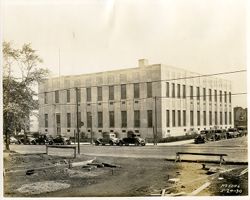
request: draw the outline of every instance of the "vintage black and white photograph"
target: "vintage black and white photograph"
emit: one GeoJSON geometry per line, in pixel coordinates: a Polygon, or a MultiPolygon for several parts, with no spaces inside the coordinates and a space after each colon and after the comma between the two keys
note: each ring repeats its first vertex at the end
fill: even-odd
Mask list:
{"type": "Polygon", "coordinates": [[[247,0],[73,0],[1,0],[1,7],[2,129],[2,194],[4,198],[96,197],[190,197],[236,197],[249,198],[248,185],[248,173],[247,42],[247,0]]]}

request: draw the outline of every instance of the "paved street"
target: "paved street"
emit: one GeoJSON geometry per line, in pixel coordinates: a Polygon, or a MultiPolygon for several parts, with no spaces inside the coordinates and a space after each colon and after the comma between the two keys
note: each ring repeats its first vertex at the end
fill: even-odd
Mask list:
{"type": "MultiPolygon", "coordinates": [[[[215,144],[211,143],[211,145],[207,144],[206,145],[202,144],[197,145],[193,144],[180,145],[162,146],[143,146],[145,147],[137,146],[103,146],[81,145],[80,148],[81,154],[84,154],[94,156],[102,156],[125,157],[150,158],[166,158],[171,159],[175,158],[175,154],[177,151],[194,152],[219,153],[224,153],[229,155],[224,159],[228,161],[233,161],[246,162],[248,158],[247,157],[247,146],[239,146],[241,145],[233,146],[212,146],[215,144]]],[[[20,153],[45,153],[46,149],[44,145],[11,145],[11,149],[20,153]]],[[[73,155],[73,149],[49,149],[49,154],[62,155],[73,155]]],[[[191,158],[213,160],[219,158],[209,157],[205,158],[204,156],[198,156],[192,157],[187,155],[183,158],[187,159],[191,158]]]]}

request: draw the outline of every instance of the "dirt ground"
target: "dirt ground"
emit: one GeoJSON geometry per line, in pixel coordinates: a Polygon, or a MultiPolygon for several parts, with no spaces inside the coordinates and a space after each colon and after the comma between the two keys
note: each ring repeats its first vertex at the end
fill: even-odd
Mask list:
{"type": "Polygon", "coordinates": [[[69,197],[114,196],[143,196],[160,195],[163,189],[166,189],[166,195],[173,193],[178,193],[189,194],[208,181],[212,184],[197,195],[203,196],[218,195],[247,195],[247,179],[248,173],[238,176],[247,166],[231,166],[225,165],[220,168],[218,164],[207,164],[206,168],[214,168],[218,170],[226,170],[236,168],[235,170],[218,175],[217,174],[207,175],[208,169],[202,169],[201,163],[176,163],[162,159],[142,158],[128,158],[106,157],[93,157],[81,155],[75,159],[70,159],[66,157],[49,156],[44,154],[23,155],[15,153],[8,154],[4,152],[4,167],[5,171],[4,178],[4,197],[69,197]],[[106,166],[91,169],[85,166],[71,167],[69,170],[69,163],[91,160],[94,159],[93,163],[107,163],[118,166],[114,168],[106,166]],[[170,183],[169,179],[177,178],[177,183],[170,183]],[[230,187],[238,188],[241,191],[231,190],[227,193],[230,187]],[[33,169],[28,176],[26,172],[33,169]]]}

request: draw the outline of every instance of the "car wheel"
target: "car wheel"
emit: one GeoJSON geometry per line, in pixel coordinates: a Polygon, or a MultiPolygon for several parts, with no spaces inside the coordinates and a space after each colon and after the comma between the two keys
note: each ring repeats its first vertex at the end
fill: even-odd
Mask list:
{"type": "Polygon", "coordinates": [[[113,146],[113,142],[111,141],[109,142],[110,146],[113,146]]]}
{"type": "Polygon", "coordinates": [[[120,146],[123,146],[123,143],[121,141],[117,144],[120,146]]]}
{"type": "Polygon", "coordinates": [[[140,144],[139,141],[136,141],[135,144],[137,146],[141,145],[140,144]]]}

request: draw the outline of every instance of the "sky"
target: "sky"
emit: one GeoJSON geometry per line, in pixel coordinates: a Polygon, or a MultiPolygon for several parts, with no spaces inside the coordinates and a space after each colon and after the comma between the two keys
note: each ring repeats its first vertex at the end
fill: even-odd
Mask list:
{"type": "MultiPolygon", "coordinates": [[[[177,67],[202,74],[216,73],[246,69],[246,0],[119,0],[3,0],[3,40],[12,41],[15,47],[20,47],[25,43],[30,43],[44,61],[41,67],[49,67],[52,76],[65,75],[81,74],[133,67],[138,67],[138,59],[145,58],[149,60],[149,64],[160,63],[177,67]]],[[[239,73],[232,75],[225,75],[217,77],[231,80],[233,87],[232,93],[247,92],[246,73],[239,73]]],[[[247,107],[247,95],[232,96],[235,106],[247,107]]]]}

